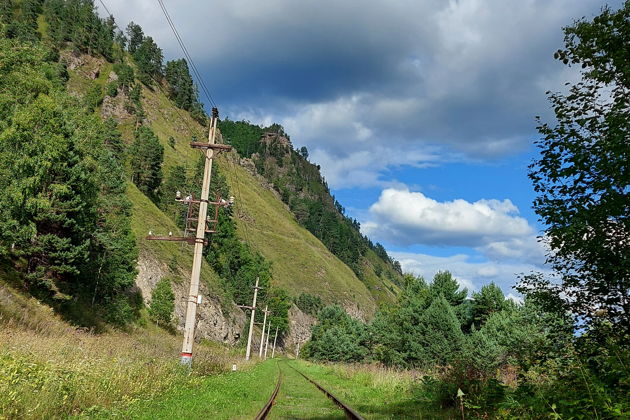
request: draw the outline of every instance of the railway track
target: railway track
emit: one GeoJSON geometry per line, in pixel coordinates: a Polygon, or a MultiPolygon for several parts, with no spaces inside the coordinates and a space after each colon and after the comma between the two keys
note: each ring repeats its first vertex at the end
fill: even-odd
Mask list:
{"type": "Polygon", "coordinates": [[[255,420],[262,420],[266,419],[271,409],[279,391],[282,383],[282,372],[278,364],[278,372],[279,370],[278,380],[275,388],[269,400],[257,415],[256,414],[255,420]]]}
{"type": "MultiPolygon", "coordinates": [[[[285,364],[323,393],[336,405],[343,410],[347,419],[356,420],[364,420],[362,416],[357,412],[338,398],[333,394],[322,386],[304,374],[294,367],[288,364],[285,364]]],[[[280,389],[282,382],[283,375],[279,363],[278,368],[279,372],[277,384],[272,394],[266,404],[260,411],[255,418],[257,420],[265,420],[270,413],[280,389]]]]}

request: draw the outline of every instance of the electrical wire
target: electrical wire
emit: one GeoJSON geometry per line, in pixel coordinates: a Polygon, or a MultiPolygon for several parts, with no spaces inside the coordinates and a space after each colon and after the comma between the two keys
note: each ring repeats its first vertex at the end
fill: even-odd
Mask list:
{"type": "Polygon", "coordinates": [[[203,79],[200,74],[194,61],[190,55],[183,40],[178,32],[174,23],[167,10],[165,5],[162,0],[157,0],[166,18],[168,23],[172,30],[186,58],[190,63],[194,73],[202,90],[205,95],[207,100],[215,107],[217,107],[217,105],[209,91],[203,79]]]}
{"type": "Polygon", "coordinates": [[[109,11],[107,7],[102,0],[99,0],[100,3],[103,7],[109,16],[113,18],[113,16],[111,12],[109,11]]]}

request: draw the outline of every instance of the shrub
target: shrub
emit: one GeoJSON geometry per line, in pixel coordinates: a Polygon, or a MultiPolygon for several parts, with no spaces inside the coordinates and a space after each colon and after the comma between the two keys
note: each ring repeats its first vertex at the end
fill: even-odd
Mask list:
{"type": "Polygon", "coordinates": [[[168,326],[172,321],[175,304],[175,297],[171,285],[171,280],[168,278],[162,278],[156,285],[152,293],[151,302],[149,308],[149,317],[159,325],[168,326]]]}

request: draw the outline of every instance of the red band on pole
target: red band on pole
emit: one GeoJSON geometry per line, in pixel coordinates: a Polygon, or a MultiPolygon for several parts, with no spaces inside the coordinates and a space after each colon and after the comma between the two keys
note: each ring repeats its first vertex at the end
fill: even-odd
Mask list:
{"type": "Polygon", "coordinates": [[[192,353],[184,352],[183,351],[180,355],[183,357],[192,357],[192,353]]]}

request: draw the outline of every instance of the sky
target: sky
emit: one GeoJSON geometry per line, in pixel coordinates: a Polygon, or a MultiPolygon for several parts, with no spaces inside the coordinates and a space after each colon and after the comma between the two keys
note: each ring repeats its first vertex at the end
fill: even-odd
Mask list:
{"type": "MultiPolygon", "coordinates": [[[[535,194],[527,175],[528,166],[536,156],[536,115],[551,123],[553,119],[545,91],[562,91],[565,82],[579,80],[580,72],[553,59],[553,53],[564,45],[562,28],[581,18],[593,18],[605,3],[601,0],[305,0],[235,0],[224,2],[201,0],[163,0],[223,117],[265,125],[282,123],[296,148],[307,146],[311,161],[320,165],[332,192],[373,241],[382,243],[391,255],[400,261],[404,271],[431,279],[438,270],[449,270],[471,293],[494,281],[509,295],[519,298],[513,288],[520,273],[546,272],[543,227],[531,207],[535,194]]],[[[183,56],[156,0],[103,0],[121,28],[134,20],[159,44],[168,60],[183,56]]],[[[622,0],[607,3],[614,9],[622,0]]]]}

